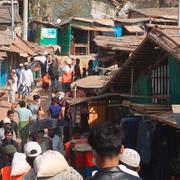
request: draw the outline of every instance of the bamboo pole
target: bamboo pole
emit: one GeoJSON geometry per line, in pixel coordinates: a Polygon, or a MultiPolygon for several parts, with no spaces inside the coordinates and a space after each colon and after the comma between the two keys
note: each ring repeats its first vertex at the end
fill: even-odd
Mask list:
{"type": "Polygon", "coordinates": [[[133,89],[134,75],[134,67],[132,65],[131,70],[131,96],[133,93],[133,89]]]}

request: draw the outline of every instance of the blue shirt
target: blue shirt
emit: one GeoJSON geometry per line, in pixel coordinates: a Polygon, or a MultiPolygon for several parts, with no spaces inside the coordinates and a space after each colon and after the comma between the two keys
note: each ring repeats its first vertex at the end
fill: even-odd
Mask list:
{"type": "Polygon", "coordinates": [[[56,106],[54,105],[50,105],[49,109],[51,117],[52,118],[59,118],[59,115],[61,111],[61,106],[57,105],[56,106]]]}
{"type": "Polygon", "coordinates": [[[25,121],[29,121],[29,117],[30,118],[32,119],[33,117],[32,112],[28,109],[25,107],[21,107],[23,108],[18,108],[14,110],[14,111],[18,113],[19,120],[20,122],[25,121]]]}

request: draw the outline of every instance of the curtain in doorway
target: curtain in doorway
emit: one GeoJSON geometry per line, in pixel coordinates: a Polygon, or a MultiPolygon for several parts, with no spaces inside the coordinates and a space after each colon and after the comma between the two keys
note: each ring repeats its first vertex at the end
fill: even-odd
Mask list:
{"type": "Polygon", "coordinates": [[[151,99],[146,97],[146,96],[150,96],[151,94],[151,80],[148,74],[143,74],[139,76],[135,81],[133,85],[133,95],[141,96],[145,96],[143,97],[137,97],[136,99],[136,97],[132,99],[133,102],[138,103],[142,103],[146,104],[151,103],[151,99]]]}
{"type": "Polygon", "coordinates": [[[176,58],[172,56],[169,56],[168,60],[169,70],[170,86],[170,100],[172,104],[180,104],[180,61],[176,60],[176,58]]]}

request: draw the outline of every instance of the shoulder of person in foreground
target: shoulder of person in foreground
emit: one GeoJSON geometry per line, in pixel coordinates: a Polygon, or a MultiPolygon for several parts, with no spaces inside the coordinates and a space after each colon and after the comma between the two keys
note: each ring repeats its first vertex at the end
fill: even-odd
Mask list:
{"type": "Polygon", "coordinates": [[[115,167],[113,168],[103,169],[97,172],[97,174],[96,172],[94,176],[90,177],[89,177],[85,180],[113,180],[111,179],[116,180],[120,180],[118,179],[125,180],[143,180],[142,178],[128,174],[122,171],[117,167],[117,168],[115,167]]]}
{"type": "Polygon", "coordinates": [[[42,178],[37,178],[37,180],[83,180],[83,178],[76,170],[71,167],[70,167],[69,171],[65,170],[53,177],[48,177],[44,178],[46,177],[42,178]]]}

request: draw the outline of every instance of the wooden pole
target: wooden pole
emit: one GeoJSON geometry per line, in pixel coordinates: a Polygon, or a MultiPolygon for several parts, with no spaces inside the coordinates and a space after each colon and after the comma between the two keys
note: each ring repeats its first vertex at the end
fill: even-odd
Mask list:
{"type": "Polygon", "coordinates": [[[24,0],[23,3],[23,40],[27,41],[28,35],[28,0],[24,0]]]}
{"type": "Polygon", "coordinates": [[[90,31],[88,29],[88,49],[87,52],[89,56],[90,53],[90,31]]]}
{"type": "Polygon", "coordinates": [[[131,96],[133,93],[133,89],[134,75],[134,67],[132,65],[131,70],[131,96]]]}
{"type": "Polygon", "coordinates": [[[14,41],[15,36],[14,29],[15,24],[14,26],[14,18],[15,20],[14,13],[14,0],[11,0],[11,9],[12,19],[11,17],[12,21],[11,23],[12,27],[12,38],[14,41]]]}
{"type": "MultiPolygon", "coordinates": [[[[178,26],[180,26],[180,0],[179,0],[178,7],[178,26]]],[[[177,34],[180,35],[180,30],[179,31],[178,29],[177,34]]]]}
{"type": "Polygon", "coordinates": [[[77,85],[75,85],[74,88],[74,97],[76,100],[77,96],[77,85]]]}

